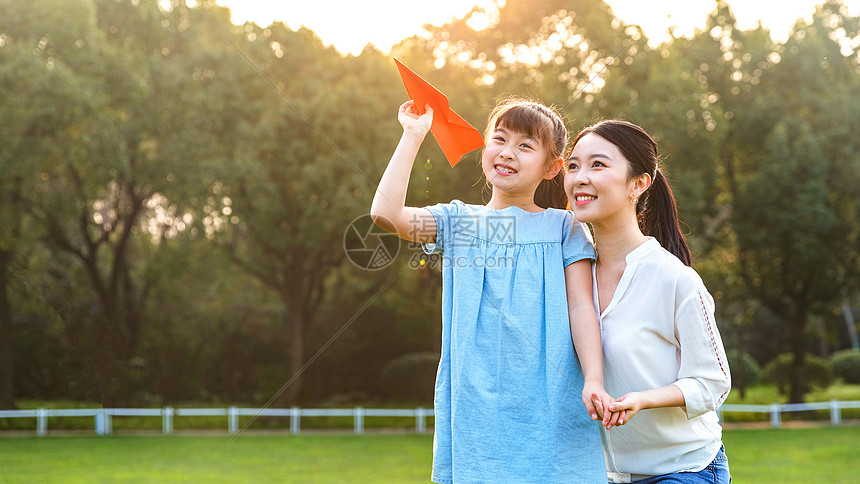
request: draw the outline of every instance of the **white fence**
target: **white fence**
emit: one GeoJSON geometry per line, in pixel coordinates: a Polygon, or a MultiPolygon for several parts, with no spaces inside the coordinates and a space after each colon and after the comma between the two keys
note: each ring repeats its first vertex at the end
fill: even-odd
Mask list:
{"type": "MultiPolygon", "coordinates": [[[[297,434],[301,432],[301,422],[303,417],[352,417],[354,433],[364,433],[366,417],[394,417],[415,418],[415,432],[423,434],[426,430],[426,417],[434,417],[434,410],[419,407],[414,409],[375,409],[356,407],[351,409],[275,408],[260,409],[231,407],[227,408],[178,408],[166,407],[160,408],[57,409],[11,410],[0,411],[0,418],[35,418],[37,435],[47,435],[49,417],[94,417],[95,434],[100,435],[112,434],[112,420],[113,416],[162,417],[162,434],[172,434],[174,417],[203,416],[225,416],[228,431],[232,434],[239,433],[239,417],[289,417],[290,433],[297,434]]],[[[842,425],[842,409],[860,409],[860,401],[832,401],[812,403],[760,405],[724,404],[717,411],[722,422],[724,412],[756,413],[770,414],[771,427],[777,428],[781,426],[782,413],[821,410],[829,410],[831,425],[842,425]]]]}
{"type": "Polygon", "coordinates": [[[782,413],[787,412],[796,412],[820,410],[830,410],[830,420],[832,425],[841,425],[842,421],[841,409],[853,409],[860,408],[860,401],[834,401],[827,402],[803,403],[761,405],[727,404],[722,405],[717,411],[722,422],[724,412],[761,413],[770,413],[770,419],[771,427],[777,428],[781,427],[782,413]]]}
{"type": "Polygon", "coordinates": [[[426,417],[434,417],[434,410],[420,407],[413,409],[367,409],[360,407],[350,409],[276,408],[240,408],[236,407],[222,408],[165,408],[110,408],[88,409],[58,409],[4,410],[0,411],[0,418],[36,418],[36,430],[39,435],[47,434],[49,417],[93,417],[96,435],[108,435],[113,433],[112,417],[117,416],[162,417],[162,434],[172,434],[174,417],[203,416],[225,416],[228,431],[232,434],[239,433],[239,416],[256,417],[286,417],[290,419],[290,432],[296,434],[301,433],[301,421],[303,417],[352,417],[354,433],[364,433],[365,417],[398,417],[415,418],[415,432],[422,433],[426,431],[426,417]]]}

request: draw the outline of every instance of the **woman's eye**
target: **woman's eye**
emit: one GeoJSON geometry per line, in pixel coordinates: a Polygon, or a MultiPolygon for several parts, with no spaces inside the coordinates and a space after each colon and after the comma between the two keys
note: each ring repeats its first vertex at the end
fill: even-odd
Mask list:
{"type": "Polygon", "coordinates": [[[593,164],[593,166],[598,167],[603,167],[606,165],[603,162],[599,161],[595,161],[593,164]]]}
{"type": "Polygon", "coordinates": [[[578,168],[578,165],[575,163],[570,163],[568,166],[568,170],[573,170],[578,168]]]}

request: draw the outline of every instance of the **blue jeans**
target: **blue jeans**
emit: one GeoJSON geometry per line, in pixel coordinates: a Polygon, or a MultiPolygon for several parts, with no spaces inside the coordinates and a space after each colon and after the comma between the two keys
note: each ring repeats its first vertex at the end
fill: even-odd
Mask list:
{"type": "Polygon", "coordinates": [[[663,484],[667,483],[678,484],[730,484],[731,480],[728,462],[723,445],[721,446],[714,460],[702,470],[697,472],[681,472],[658,476],[642,480],[635,481],[635,484],[663,484]]]}

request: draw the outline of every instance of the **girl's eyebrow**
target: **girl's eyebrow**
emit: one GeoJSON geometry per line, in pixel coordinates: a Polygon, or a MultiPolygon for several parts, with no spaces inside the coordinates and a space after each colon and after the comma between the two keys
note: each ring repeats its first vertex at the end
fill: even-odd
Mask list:
{"type": "Polygon", "coordinates": [[[512,133],[519,134],[526,137],[528,142],[533,142],[539,144],[540,144],[540,140],[537,138],[531,138],[526,134],[525,134],[518,132],[511,131],[503,127],[498,127],[494,130],[494,134],[496,132],[501,132],[504,134],[509,135],[512,133]]]}

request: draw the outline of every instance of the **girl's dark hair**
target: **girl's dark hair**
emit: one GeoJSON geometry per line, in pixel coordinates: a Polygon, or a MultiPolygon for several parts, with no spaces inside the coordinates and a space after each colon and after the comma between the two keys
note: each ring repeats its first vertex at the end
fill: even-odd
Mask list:
{"type": "MultiPolygon", "coordinates": [[[[563,158],[568,140],[568,132],[561,117],[555,110],[540,103],[518,98],[508,98],[499,103],[490,114],[484,139],[489,139],[493,132],[500,126],[520,133],[524,133],[533,139],[539,140],[547,151],[546,166],[549,167],[553,161],[563,158]]],[[[547,180],[542,180],[535,192],[534,200],[537,205],[543,208],[566,208],[568,201],[563,187],[564,173],[563,168],[554,178],[547,180]]]]}
{"type": "Polygon", "coordinates": [[[652,179],[651,186],[642,194],[636,207],[637,218],[641,229],[645,235],[652,236],[665,248],[688,266],[691,266],[691,253],[680,228],[676,202],[667,180],[659,166],[659,158],[656,142],[640,127],[630,122],[619,120],[605,120],[585,128],[577,134],[573,143],[574,147],[583,136],[592,133],[598,135],[616,146],[628,162],[629,176],[633,178],[647,173],[652,179]]]}

